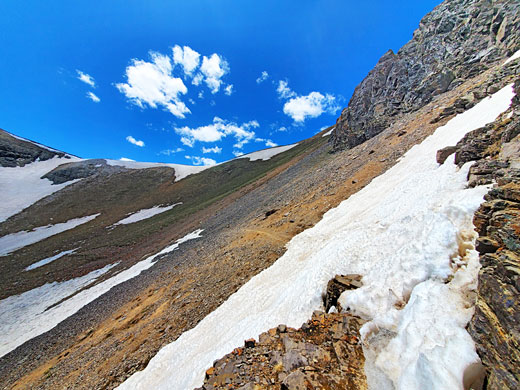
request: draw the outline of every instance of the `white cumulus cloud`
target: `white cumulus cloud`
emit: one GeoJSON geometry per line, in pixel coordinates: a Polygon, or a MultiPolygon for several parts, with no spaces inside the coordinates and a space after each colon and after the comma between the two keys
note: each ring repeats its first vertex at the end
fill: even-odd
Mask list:
{"type": "Polygon", "coordinates": [[[173,59],[174,63],[182,66],[184,72],[186,76],[191,76],[196,68],[199,66],[200,60],[200,54],[188,46],[180,47],[179,45],[175,45],[172,50],[173,52],[173,59]]]}
{"type": "Polygon", "coordinates": [[[310,95],[294,97],[284,104],[283,112],[292,118],[296,122],[304,122],[307,117],[315,118],[325,112],[335,114],[340,108],[338,104],[337,104],[333,95],[327,94],[325,96],[318,92],[311,92],[310,95]]]}
{"type": "Polygon", "coordinates": [[[126,137],[126,140],[132,144],[133,144],[140,147],[144,147],[145,145],[143,141],[141,140],[136,140],[132,135],[131,137],[130,135],[126,137]]]}
{"type": "Polygon", "coordinates": [[[79,70],[76,70],[78,76],[77,78],[81,81],[87,84],[92,87],[95,87],[95,81],[93,77],[79,70]]]}
{"type": "Polygon", "coordinates": [[[266,139],[265,145],[268,147],[274,147],[278,146],[278,144],[269,139],[267,141],[266,139]]]}
{"type": "Polygon", "coordinates": [[[283,110],[284,113],[289,116],[296,122],[303,123],[307,117],[313,118],[317,117],[324,113],[335,114],[340,108],[336,101],[336,97],[330,94],[323,95],[319,92],[312,92],[304,96],[300,96],[290,89],[287,81],[280,80],[277,89],[280,99],[288,99],[284,105],[283,110]]]}
{"type": "Polygon", "coordinates": [[[172,75],[172,65],[169,57],[159,53],[150,53],[151,62],[135,59],[132,60],[131,65],[126,68],[126,74],[127,82],[115,84],[118,89],[133,103],[142,108],[148,106],[152,108],[162,107],[178,118],[184,118],[186,113],[191,112],[185,104],[180,99],[179,95],[187,94],[187,88],[181,79],[172,75]]]}
{"type": "Polygon", "coordinates": [[[118,160],[123,161],[130,162],[134,162],[135,160],[124,157],[122,157],[118,160]]]}
{"type": "Polygon", "coordinates": [[[222,148],[216,146],[212,148],[208,148],[204,147],[202,148],[202,152],[205,154],[210,153],[214,153],[218,154],[222,152],[222,148]]]}
{"type": "Polygon", "coordinates": [[[268,72],[266,71],[262,71],[261,76],[256,79],[256,83],[259,84],[266,80],[269,76],[268,72]]]}
{"type": "Polygon", "coordinates": [[[220,140],[225,137],[230,136],[234,137],[237,141],[235,147],[240,148],[245,144],[255,139],[255,133],[252,129],[259,127],[259,123],[255,120],[239,125],[237,123],[228,121],[215,116],[213,123],[195,128],[191,128],[187,126],[179,128],[175,128],[175,132],[181,136],[181,142],[187,146],[192,147],[196,141],[203,142],[215,142],[220,140]]]}
{"type": "Polygon", "coordinates": [[[87,97],[88,98],[93,101],[93,102],[98,103],[100,102],[100,98],[92,92],[88,91],[86,95],[87,97]]]}
{"type": "Polygon", "coordinates": [[[204,77],[204,81],[213,94],[219,91],[222,82],[221,78],[229,72],[229,65],[225,59],[221,56],[215,53],[209,57],[203,56],[202,63],[200,69],[201,72],[204,77]]]}
{"type": "Polygon", "coordinates": [[[190,160],[191,160],[194,165],[198,165],[211,166],[216,164],[216,161],[212,159],[203,157],[195,156],[191,156],[187,155],[184,157],[190,160]]]}

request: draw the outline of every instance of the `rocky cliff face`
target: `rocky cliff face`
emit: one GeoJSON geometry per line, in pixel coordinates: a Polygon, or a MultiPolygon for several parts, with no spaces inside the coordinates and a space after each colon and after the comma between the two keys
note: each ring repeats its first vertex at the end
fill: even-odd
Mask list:
{"type": "Polygon", "coordinates": [[[14,137],[6,131],[0,129],[0,166],[9,167],[23,166],[39,159],[43,161],[50,159],[56,156],[69,158],[65,153],[48,149],[40,146],[34,143],[30,142],[14,137]]]}
{"type": "Polygon", "coordinates": [[[458,86],[464,81],[487,69],[511,55],[520,48],[520,3],[516,0],[446,0],[423,18],[411,41],[401,48],[397,54],[390,50],[382,57],[374,68],[355,90],[348,106],[338,119],[332,137],[334,150],[353,147],[371,138],[385,129],[395,115],[415,111],[431,101],[434,97],[458,86]]]}
{"type": "MultiPolygon", "coordinates": [[[[479,234],[477,245],[482,267],[479,274],[478,293],[474,315],[468,329],[475,342],[478,353],[486,370],[486,377],[483,388],[488,390],[503,389],[511,390],[520,388],[520,306],[518,302],[518,296],[520,292],[520,98],[520,77],[515,84],[516,96],[513,100],[512,109],[493,123],[469,133],[455,146],[451,148],[451,152],[455,152],[455,162],[460,165],[470,161],[476,161],[469,171],[469,186],[497,183],[485,197],[485,201],[475,214],[474,223],[479,234]]],[[[438,152],[438,160],[442,160],[450,151],[449,147],[438,152]]]]}

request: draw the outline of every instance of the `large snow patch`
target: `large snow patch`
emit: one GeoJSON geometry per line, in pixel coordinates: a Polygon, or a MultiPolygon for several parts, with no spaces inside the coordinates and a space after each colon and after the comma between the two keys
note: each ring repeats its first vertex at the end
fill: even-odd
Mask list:
{"type": "Polygon", "coordinates": [[[79,180],[74,180],[61,184],[53,185],[51,181],[47,179],[41,179],[41,177],[62,164],[80,161],[80,159],[74,157],[70,158],[61,158],[55,157],[51,159],[43,161],[38,161],[28,164],[23,167],[0,167],[0,187],[2,190],[2,200],[0,203],[0,223],[11,216],[16,214],[41,199],[79,180]]]}
{"type": "Polygon", "coordinates": [[[212,166],[193,166],[180,164],[166,163],[153,163],[141,162],[122,160],[114,160],[106,159],[107,164],[113,166],[120,166],[124,167],[128,169],[142,169],[164,167],[173,168],[175,171],[175,181],[178,181],[192,174],[195,174],[200,172],[211,167],[212,166]]]}
{"type": "Polygon", "coordinates": [[[287,252],[270,267],[254,277],[194,328],[184,333],[174,342],[161,349],[144,370],[136,373],[121,385],[119,389],[190,389],[201,385],[205,371],[214,361],[243,343],[247,339],[281,323],[297,327],[309,318],[314,310],[323,308],[321,296],[328,281],[337,274],[358,273],[363,275],[363,287],[342,298],[345,305],[371,321],[363,328],[369,385],[375,389],[461,389],[463,368],[478,359],[471,339],[464,328],[472,312],[472,302],[467,296],[475,286],[478,266],[476,253],[472,248],[474,238],[472,215],[483,199],[486,188],[466,189],[467,166],[459,170],[451,160],[440,166],[436,163],[436,150],[457,143],[468,131],[489,123],[509,107],[513,92],[510,85],[468,111],[459,115],[411,150],[392,168],[334,209],[329,211],[316,226],[301,233],[289,242],[287,252]],[[386,328],[388,334],[378,345],[376,335],[386,328]],[[461,248],[466,248],[462,257],[456,257],[461,248]],[[445,285],[446,278],[453,275],[453,280],[445,285]]]}
{"type": "Polygon", "coordinates": [[[30,231],[21,231],[0,237],[0,257],[26,246],[37,242],[49,237],[74,228],[80,225],[89,222],[101,214],[95,214],[93,215],[77,218],[61,223],[39,227],[36,228],[30,231]]]}
{"type": "Polygon", "coordinates": [[[181,202],[168,206],[155,206],[151,208],[147,209],[143,209],[138,211],[115,223],[114,225],[127,224],[138,222],[142,220],[150,218],[156,215],[172,209],[176,206],[182,204],[181,202]]]}
{"type": "Polygon", "coordinates": [[[128,269],[122,271],[110,278],[76,294],[76,292],[92,283],[116,264],[112,264],[83,276],[60,283],[56,282],[50,283],[18,295],[9,297],[0,301],[0,357],[6,354],[25,342],[51,329],[86,305],[105,293],[115,286],[138,275],[145,270],[153,266],[159,257],[177,249],[183,243],[201,236],[203,230],[199,229],[183,237],[159,252],[137,263],[128,269]]]}

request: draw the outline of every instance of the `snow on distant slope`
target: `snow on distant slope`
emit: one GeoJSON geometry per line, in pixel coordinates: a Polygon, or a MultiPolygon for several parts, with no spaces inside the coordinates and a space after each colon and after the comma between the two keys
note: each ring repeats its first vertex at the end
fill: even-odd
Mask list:
{"type": "Polygon", "coordinates": [[[62,232],[75,228],[75,227],[88,222],[100,215],[100,214],[93,215],[72,219],[66,222],[53,225],[49,225],[35,228],[31,231],[22,231],[0,237],[0,256],[4,256],[16,250],[62,232]]]}
{"type": "Polygon", "coordinates": [[[0,223],[11,216],[16,214],[41,199],[77,181],[73,180],[62,184],[53,185],[51,181],[47,179],[41,179],[41,177],[61,164],[80,161],[80,159],[73,157],[68,159],[55,157],[55,158],[43,161],[38,161],[28,164],[23,167],[0,167],[0,187],[2,190],[2,200],[0,203],[0,223]]]}
{"type": "Polygon", "coordinates": [[[138,275],[145,270],[153,266],[159,257],[176,249],[184,242],[201,237],[202,230],[199,229],[183,237],[154,255],[148,257],[126,270],[122,271],[108,279],[82,291],[72,296],[76,292],[87,286],[117,264],[112,264],[81,277],[59,283],[57,282],[49,283],[16,296],[12,296],[0,301],[0,358],[25,342],[51,329],[86,305],[105,293],[115,286],[138,275]],[[48,308],[63,300],[65,300],[52,308],[48,308]]]}
{"type": "Polygon", "coordinates": [[[519,50],[516,52],[509,58],[502,64],[505,65],[517,59],[518,58],[520,58],[520,50],[519,50]]]}
{"type": "Polygon", "coordinates": [[[250,161],[262,160],[265,161],[276,155],[286,151],[298,145],[298,143],[294,144],[288,145],[283,146],[275,147],[254,152],[236,157],[239,158],[249,158],[250,161]]]}
{"type": "Polygon", "coordinates": [[[244,341],[280,324],[298,327],[309,318],[314,310],[322,308],[322,294],[329,280],[337,274],[359,273],[363,275],[363,287],[341,296],[342,304],[370,321],[361,329],[366,360],[365,368],[370,389],[431,390],[461,389],[463,370],[478,359],[472,340],[464,328],[473,313],[471,292],[476,286],[479,264],[474,245],[476,234],[473,229],[472,218],[487,191],[484,187],[466,188],[466,179],[470,163],[459,170],[453,162],[453,156],[441,167],[436,162],[436,150],[454,144],[468,132],[492,121],[509,106],[513,93],[510,85],[488,98],[483,100],[473,108],[454,118],[421,143],[409,150],[395,166],[335,208],[326,213],[320,223],[291,239],[284,255],[270,267],[254,277],[194,328],[182,334],[177,340],[160,350],[143,371],[137,372],[121,385],[118,389],[188,389],[202,385],[205,370],[217,359],[230,352],[244,341]],[[463,258],[456,256],[465,247],[466,252],[463,258]]]}
{"type": "Polygon", "coordinates": [[[140,162],[124,160],[112,160],[106,159],[107,164],[114,166],[122,166],[129,169],[141,169],[163,167],[167,167],[175,169],[175,181],[178,181],[192,174],[198,173],[210,167],[211,166],[194,166],[178,164],[158,163],[152,163],[140,162]]]}
{"type": "Polygon", "coordinates": [[[330,136],[332,133],[334,129],[333,127],[332,129],[323,134],[322,137],[330,136]]]}
{"type": "Polygon", "coordinates": [[[27,271],[31,270],[37,268],[38,268],[54,261],[64,256],[74,253],[78,248],[75,249],[66,251],[63,251],[55,255],[41,260],[30,265],[23,270],[27,271]]]}
{"type": "Polygon", "coordinates": [[[168,206],[155,206],[151,208],[147,209],[142,209],[115,223],[114,225],[129,224],[137,222],[146,219],[150,218],[156,215],[172,209],[176,206],[182,204],[181,202],[168,206]]]}

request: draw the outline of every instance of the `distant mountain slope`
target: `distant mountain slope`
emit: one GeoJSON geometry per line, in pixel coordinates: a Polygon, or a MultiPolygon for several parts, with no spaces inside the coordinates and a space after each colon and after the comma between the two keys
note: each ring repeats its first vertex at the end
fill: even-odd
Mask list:
{"type": "Polygon", "coordinates": [[[70,158],[70,155],[65,153],[16,136],[1,129],[0,130],[0,166],[7,167],[23,166],[39,159],[41,161],[48,160],[56,156],[61,157],[70,158]]]}
{"type": "Polygon", "coordinates": [[[386,128],[396,115],[414,111],[428,103],[436,96],[453,89],[469,78],[473,77],[512,55],[515,51],[520,49],[520,3],[516,0],[446,0],[423,18],[411,41],[402,47],[396,54],[389,50],[356,88],[348,105],[343,111],[338,119],[332,138],[334,150],[357,145],[379,133],[386,128]]]}

